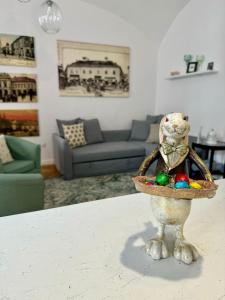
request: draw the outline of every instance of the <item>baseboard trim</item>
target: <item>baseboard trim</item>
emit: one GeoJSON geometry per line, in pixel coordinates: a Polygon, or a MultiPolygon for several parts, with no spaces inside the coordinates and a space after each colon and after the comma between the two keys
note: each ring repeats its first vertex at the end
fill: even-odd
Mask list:
{"type": "Polygon", "coordinates": [[[45,160],[42,160],[41,163],[42,166],[49,165],[54,165],[54,160],[51,159],[47,160],[49,159],[45,160]]]}

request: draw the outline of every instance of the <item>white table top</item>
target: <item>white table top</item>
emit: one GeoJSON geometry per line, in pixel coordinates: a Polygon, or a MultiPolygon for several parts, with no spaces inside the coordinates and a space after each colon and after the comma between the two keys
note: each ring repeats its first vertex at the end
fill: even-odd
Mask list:
{"type": "Polygon", "coordinates": [[[195,263],[188,266],[177,261],[172,257],[159,261],[153,261],[144,251],[144,241],[152,236],[156,232],[150,205],[150,196],[142,194],[136,194],[38,212],[24,214],[15,216],[0,218],[0,300],[73,300],[77,299],[94,300],[161,300],[220,300],[225,299],[225,180],[219,180],[220,186],[215,199],[208,199],[194,200],[191,213],[186,225],[186,238],[196,246],[202,257],[195,263]]]}

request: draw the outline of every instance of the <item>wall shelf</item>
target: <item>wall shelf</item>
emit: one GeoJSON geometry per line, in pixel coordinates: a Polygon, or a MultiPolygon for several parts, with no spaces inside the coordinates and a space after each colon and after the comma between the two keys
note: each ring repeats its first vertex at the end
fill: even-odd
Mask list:
{"type": "Polygon", "coordinates": [[[218,72],[218,70],[213,70],[211,71],[202,71],[191,73],[187,73],[178,75],[170,76],[165,79],[170,80],[171,80],[184,78],[198,76],[208,75],[217,74],[218,72]]]}

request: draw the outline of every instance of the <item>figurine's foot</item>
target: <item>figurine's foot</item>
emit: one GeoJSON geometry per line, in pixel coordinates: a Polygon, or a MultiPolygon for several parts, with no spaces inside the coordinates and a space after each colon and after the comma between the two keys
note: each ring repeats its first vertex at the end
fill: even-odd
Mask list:
{"type": "Polygon", "coordinates": [[[167,248],[163,239],[157,238],[153,238],[155,239],[152,239],[146,243],[146,253],[151,256],[154,260],[158,260],[163,258],[167,258],[169,255],[167,248]]]}
{"type": "Polygon", "coordinates": [[[181,261],[185,263],[186,264],[190,264],[194,261],[197,260],[198,254],[198,252],[196,248],[192,245],[184,240],[176,240],[175,245],[174,252],[174,256],[176,259],[181,261]]]}

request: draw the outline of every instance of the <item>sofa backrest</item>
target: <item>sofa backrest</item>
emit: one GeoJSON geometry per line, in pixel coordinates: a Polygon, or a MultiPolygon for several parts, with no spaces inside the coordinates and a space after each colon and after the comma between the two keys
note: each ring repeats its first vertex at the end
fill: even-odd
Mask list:
{"type": "Polygon", "coordinates": [[[129,130],[108,130],[102,131],[103,137],[105,142],[118,141],[128,141],[130,137],[131,131],[131,130],[127,129],[129,130]]]}

